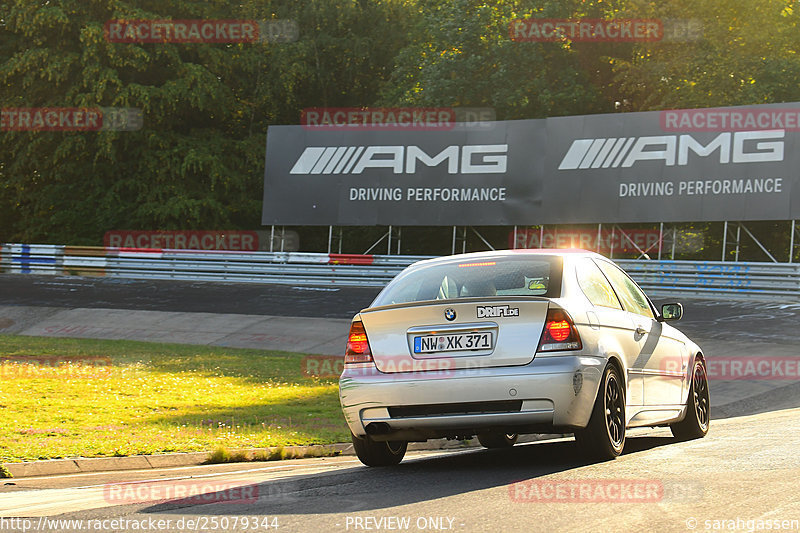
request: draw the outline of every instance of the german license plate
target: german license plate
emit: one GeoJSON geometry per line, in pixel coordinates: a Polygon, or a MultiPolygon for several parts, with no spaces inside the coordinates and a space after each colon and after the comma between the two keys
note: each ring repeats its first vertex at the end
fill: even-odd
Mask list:
{"type": "Polygon", "coordinates": [[[479,333],[449,334],[443,335],[434,335],[418,336],[414,337],[414,353],[429,353],[470,350],[484,350],[493,348],[493,336],[491,332],[481,332],[479,333]]]}

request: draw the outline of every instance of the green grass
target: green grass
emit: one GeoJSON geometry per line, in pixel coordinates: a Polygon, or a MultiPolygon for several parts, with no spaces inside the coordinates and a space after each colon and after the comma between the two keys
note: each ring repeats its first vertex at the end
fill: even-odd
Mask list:
{"type": "Polygon", "coordinates": [[[305,377],[301,368],[302,354],[272,351],[108,340],[47,338],[0,335],[0,370],[0,462],[6,462],[69,457],[125,456],[129,455],[259,447],[349,442],[349,434],[340,410],[336,380],[305,377]],[[65,363],[52,358],[86,358],[77,363],[65,363]]]}

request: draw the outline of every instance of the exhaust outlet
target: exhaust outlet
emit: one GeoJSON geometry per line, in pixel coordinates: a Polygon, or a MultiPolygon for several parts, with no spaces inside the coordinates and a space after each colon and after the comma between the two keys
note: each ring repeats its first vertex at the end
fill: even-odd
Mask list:
{"type": "Polygon", "coordinates": [[[365,429],[368,435],[382,435],[387,434],[391,432],[391,428],[388,423],[384,422],[372,422],[367,425],[365,429]]]}

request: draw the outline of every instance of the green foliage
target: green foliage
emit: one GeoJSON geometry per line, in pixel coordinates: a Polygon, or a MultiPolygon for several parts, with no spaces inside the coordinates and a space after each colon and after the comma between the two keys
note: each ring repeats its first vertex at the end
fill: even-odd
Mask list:
{"type": "Polygon", "coordinates": [[[475,0],[448,0],[441,1],[419,1],[421,16],[415,27],[415,41],[399,52],[392,83],[385,86],[383,102],[388,105],[399,103],[424,106],[494,107],[498,119],[518,119],[600,112],[598,93],[591,80],[590,72],[581,67],[577,54],[562,43],[524,43],[511,41],[508,27],[514,19],[534,17],[570,17],[580,2],[545,2],[538,8],[531,8],[531,2],[500,1],[489,4],[475,0]]]}
{"type": "Polygon", "coordinates": [[[658,3],[656,7],[643,0],[626,2],[628,14],[641,12],[643,5],[649,5],[653,17],[697,20],[703,28],[699,39],[680,42],[649,43],[638,47],[630,57],[617,60],[614,67],[619,100],[626,100],[628,110],[712,107],[786,102],[800,100],[800,35],[798,24],[800,13],[793,3],[779,0],[735,0],[721,3],[713,0],[685,0],[658,3]]]}
{"type": "MultiPolygon", "coordinates": [[[[0,0],[0,105],[4,107],[133,107],[143,111],[144,126],[140,131],[63,132],[0,132],[0,241],[98,244],[109,229],[255,229],[260,223],[266,130],[270,124],[298,124],[303,108],[323,106],[448,106],[493,108],[499,120],[582,114],[800,101],[799,8],[786,0],[676,0],[668,3],[645,0],[347,0],[245,0],[233,3],[222,0],[0,0]],[[102,29],[108,20],[121,19],[291,19],[299,22],[300,38],[290,43],[123,44],[107,42],[102,29]],[[697,20],[702,24],[702,34],[695,40],[647,43],[513,42],[508,27],[514,19],[529,18],[647,18],[697,20]]],[[[363,241],[374,238],[367,228],[363,241]]]]}
{"type": "Polygon", "coordinates": [[[38,4],[25,0],[14,0],[3,5],[0,27],[0,101],[4,107],[134,107],[144,111],[144,129],[132,132],[3,132],[0,170],[0,241],[97,244],[108,229],[234,229],[259,227],[266,125],[298,122],[303,107],[326,105],[360,105],[378,89],[386,63],[406,38],[397,3],[339,3],[248,2],[235,6],[223,1],[173,0],[134,3],[117,0],[62,0],[38,4]],[[102,25],[110,19],[124,19],[215,18],[268,20],[274,18],[298,19],[303,37],[296,43],[192,44],[131,44],[107,42],[102,25]],[[352,28],[363,28],[362,35],[353,40],[352,28]],[[389,26],[396,31],[379,45],[389,26]]]}

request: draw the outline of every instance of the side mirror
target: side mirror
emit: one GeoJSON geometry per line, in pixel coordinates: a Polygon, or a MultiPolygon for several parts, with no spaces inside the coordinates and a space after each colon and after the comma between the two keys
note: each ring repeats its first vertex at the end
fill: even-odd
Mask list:
{"type": "Polygon", "coordinates": [[[668,303],[662,305],[661,310],[661,317],[662,321],[680,320],[683,315],[683,308],[682,304],[678,303],[668,303]]]}

